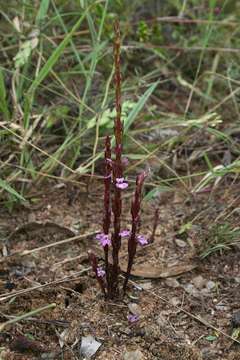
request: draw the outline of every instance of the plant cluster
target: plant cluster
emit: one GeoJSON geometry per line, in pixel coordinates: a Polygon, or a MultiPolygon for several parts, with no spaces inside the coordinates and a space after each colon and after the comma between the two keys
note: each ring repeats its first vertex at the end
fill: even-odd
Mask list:
{"type": "Polygon", "coordinates": [[[122,192],[128,187],[128,183],[124,176],[124,171],[126,164],[126,159],[122,158],[123,148],[123,123],[121,119],[121,83],[120,60],[120,46],[121,48],[119,23],[115,22],[115,29],[114,52],[115,78],[115,82],[116,116],[114,122],[114,142],[115,146],[114,150],[115,156],[113,160],[112,155],[112,149],[110,137],[106,135],[104,159],[105,164],[104,185],[104,206],[103,227],[102,232],[97,235],[97,239],[103,248],[105,256],[105,268],[99,267],[96,256],[93,252],[89,252],[89,257],[98,282],[105,298],[116,298],[120,295],[119,284],[119,276],[120,272],[119,257],[122,239],[127,237],[128,241],[128,263],[123,286],[123,293],[125,294],[129,277],[131,272],[136,252],[137,244],[146,245],[148,242],[144,236],[139,234],[140,217],[141,197],[144,180],[147,174],[143,172],[136,177],[136,187],[131,206],[131,230],[121,228],[122,204],[122,192]],[[112,261],[109,260],[110,250],[112,257],[112,261]],[[114,230],[111,233],[111,224],[114,230]]]}

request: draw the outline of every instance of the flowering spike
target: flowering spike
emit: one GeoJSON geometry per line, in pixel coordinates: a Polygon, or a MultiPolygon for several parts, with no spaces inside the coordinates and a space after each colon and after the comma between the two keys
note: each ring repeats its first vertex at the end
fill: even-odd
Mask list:
{"type": "Polygon", "coordinates": [[[121,119],[121,84],[120,61],[120,51],[121,43],[119,22],[117,20],[115,23],[114,55],[115,75],[115,95],[116,117],[114,121],[115,152],[115,157],[114,164],[112,169],[113,173],[113,182],[116,186],[114,188],[114,196],[112,208],[113,212],[113,225],[114,229],[112,237],[112,260],[111,279],[110,292],[109,296],[112,298],[117,297],[119,292],[118,286],[119,264],[119,253],[121,245],[121,236],[119,235],[121,226],[122,201],[121,196],[121,190],[126,187],[125,183],[117,182],[117,179],[123,179],[122,153],[123,149],[122,145],[122,141],[123,127],[121,119]]]}
{"type": "MultiPolygon", "coordinates": [[[[105,142],[105,166],[104,187],[104,205],[103,226],[103,233],[107,236],[108,236],[111,223],[111,203],[110,199],[111,185],[112,169],[111,148],[111,144],[110,137],[106,135],[105,142]]],[[[109,288],[110,280],[109,269],[108,254],[109,249],[108,248],[111,243],[110,238],[107,244],[106,242],[104,246],[105,264],[106,274],[107,284],[107,288],[109,288]]]]}
{"type": "Polygon", "coordinates": [[[104,282],[102,277],[99,271],[100,268],[98,267],[96,255],[91,251],[88,251],[88,255],[92,268],[93,272],[94,272],[100,287],[105,297],[106,297],[106,292],[104,282]]]}
{"type": "MultiPolygon", "coordinates": [[[[134,257],[136,253],[137,242],[139,241],[137,237],[137,233],[140,221],[140,213],[141,197],[143,184],[145,179],[147,175],[146,172],[143,172],[137,176],[135,192],[131,207],[132,223],[131,235],[128,241],[128,263],[127,270],[123,287],[124,294],[126,292],[126,288],[131,271],[133,263],[134,257]]],[[[143,240],[141,237],[141,241],[143,242],[143,240]]]]}
{"type": "MultiPolygon", "coordinates": [[[[112,160],[111,142],[108,135],[105,139],[105,154],[104,189],[104,198],[103,221],[102,232],[96,236],[104,250],[105,256],[105,270],[98,266],[96,257],[92,252],[88,255],[100,286],[105,296],[111,299],[118,297],[119,293],[119,274],[120,270],[119,263],[119,254],[122,238],[128,237],[128,265],[123,290],[125,294],[128,279],[131,271],[136,250],[137,244],[144,245],[148,243],[146,239],[143,235],[138,235],[140,220],[140,213],[141,195],[143,183],[146,176],[145,172],[137,176],[135,192],[131,207],[132,225],[131,230],[121,230],[122,200],[122,191],[128,187],[128,183],[124,176],[124,170],[128,164],[128,160],[122,157],[123,149],[122,141],[123,135],[123,123],[121,119],[121,85],[120,56],[121,44],[119,22],[116,20],[115,27],[114,54],[114,59],[115,73],[114,77],[115,81],[115,99],[116,115],[114,122],[115,158],[112,160]],[[112,263],[109,265],[108,257],[110,249],[112,252],[112,263]],[[109,234],[111,223],[113,227],[112,235],[109,234]],[[113,189],[112,199],[111,197],[111,185],[113,189]],[[103,280],[106,275],[106,281],[103,280]]],[[[128,321],[133,322],[137,320],[130,317],[128,321]]]]}

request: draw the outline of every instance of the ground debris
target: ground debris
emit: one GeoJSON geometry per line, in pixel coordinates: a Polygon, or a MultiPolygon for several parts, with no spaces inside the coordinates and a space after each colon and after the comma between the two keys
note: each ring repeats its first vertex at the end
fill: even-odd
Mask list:
{"type": "Polygon", "coordinates": [[[138,349],[136,350],[130,351],[126,351],[123,355],[123,359],[126,360],[143,360],[144,358],[143,353],[138,349]]]}
{"type": "Polygon", "coordinates": [[[94,339],[95,338],[90,335],[89,336],[83,337],[82,338],[80,349],[80,355],[81,355],[85,358],[89,359],[93,356],[95,355],[95,354],[101,346],[102,344],[94,339]]]}
{"type": "Polygon", "coordinates": [[[44,345],[40,342],[39,341],[31,340],[25,336],[22,335],[16,336],[10,344],[9,348],[13,351],[23,353],[40,353],[47,352],[48,349],[47,349],[45,345],[44,345]]]}

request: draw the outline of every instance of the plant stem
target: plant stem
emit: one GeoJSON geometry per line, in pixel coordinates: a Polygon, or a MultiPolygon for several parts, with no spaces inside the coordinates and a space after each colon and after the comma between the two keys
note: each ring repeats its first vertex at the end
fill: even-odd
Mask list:
{"type": "Polygon", "coordinates": [[[120,49],[121,45],[120,34],[119,22],[116,20],[115,27],[114,54],[115,74],[115,85],[116,117],[114,123],[115,149],[115,159],[113,167],[113,173],[114,193],[113,208],[114,222],[113,220],[114,229],[112,237],[112,257],[113,261],[111,281],[111,297],[117,297],[119,292],[118,286],[119,264],[119,252],[121,244],[121,236],[119,235],[120,231],[121,223],[122,201],[121,196],[121,190],[116,187],[116,178],[122,178],[123,174],[122,163],[121,159],[122,155],[122,138],[123,128],[121,120],[121,84],[120,61],[120,49]]]}
{"type": "Polygon", "coordinates": [[[88,251],[88,255],[90,262],[91,263],[93,272],[94,272],[100,287],[105,298],[107,297],[107,296],[103,279],[98,274],[98,270],[97,272],[98,267],[96,255],[91,251],[88,251]]]}
{"type": "Polygon", "coordinates": [[[132,224],[131,235],[128,242],[128,262],[127,271],[125,276],[125,280],[123,286],[123,290],[124,294],[126,293],[126,289],[129,278],[133,264],[134,258],[136,253],[137,243],[137,232],[139,227],[140,221],[140,215],[141,197],[143,184],[146,177],[146,174],[147,173],[143,172],[137,176],[136,183],[136,187],[134,197],[132,203],[131,210],[132,220],[132,224]]]}
{"type": "MultiPolygon", "coordinates": [[[[104,207],[103,228],[103,233],[107,235],[109,234],[109,231],[111,223],[111,204],[110,200],[111,184],[111,175],[112,171],[111,158],[111,146],[110,137],[106,135],[105,142],[105,167],[104,188],[104,207]]],[[[106,273],[107,289],[108,294],[109,292],[110,280],[109,267],[108,258],[109,248],[107,244],[104,248],[105,258],[105,269],[106,273]]]]}

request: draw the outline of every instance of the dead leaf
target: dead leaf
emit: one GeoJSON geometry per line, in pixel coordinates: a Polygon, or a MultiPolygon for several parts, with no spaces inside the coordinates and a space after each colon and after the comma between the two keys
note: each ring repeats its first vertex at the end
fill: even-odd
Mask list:
{"type": "Polygon", "coordinates": [[[53,232],[64,233],[64,235],[69,236],[74,236],[75,234],[73,231],[63,226],[53,222],[47,222],[29,222],[18,227],[12,232],[8,238],[8,241],[10,241],[16,237],[18,235],[22,233],[35,232],[43,231],[46,232],[46,230],[53,232]]]}
{"type": "MultiPolygon", "coordinates": [[[[153,266],[149,264],[143,265],[135,265],[134,268],[131,273],[131,276],[147,278],[155,279],[160,278],[165,278],[172,277],[191,271],[197,267],[197,265],[192,263],[192,264],[186,263],[188,264],[181,264],[168,267],[153,267],[153,266]]],[[[126,263],[122,263],[121,266],[122,271],[126,273],[126,263]]]]}

